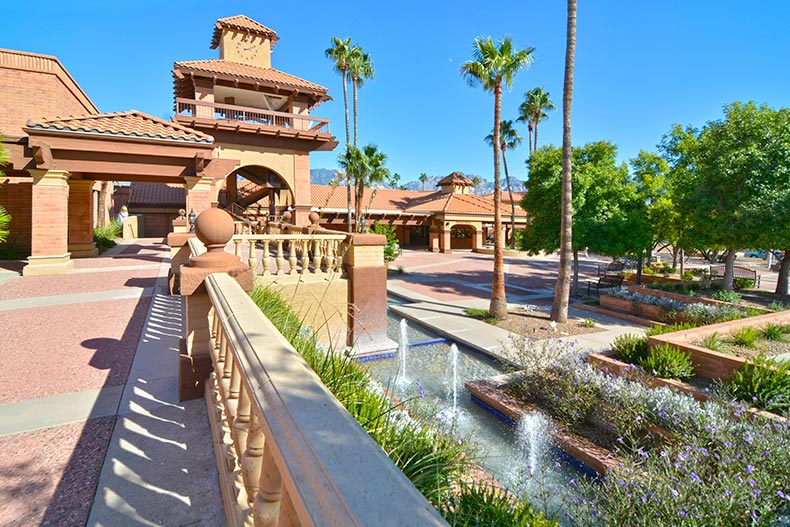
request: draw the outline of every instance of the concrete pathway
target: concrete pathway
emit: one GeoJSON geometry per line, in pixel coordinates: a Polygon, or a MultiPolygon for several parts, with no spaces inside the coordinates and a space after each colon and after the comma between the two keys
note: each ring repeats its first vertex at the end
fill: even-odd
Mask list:
{"type": "MultiPolygon", "coordinates": [[[[492,256],[473,253],[440,254],[418,251],[409,251],[406,256],[398,259],[391,268],[400,268],[401,274],[391,273],[388,280],[388,291],[408,302],[391,306],[392,310],[405,318],[413,320],[441,335],[504,361],[513,362],[507,349],[512,336],[510,332],[464,315],[466,308],[488,309],[490,297],[492,256]]],[[[517,311],[527,305],[539,310],[548,310],[554,295],[553,288],[547,287],[549,283],[548,275],[556,277],[557,259],[544,257],[506,258],[506,291],[510,310],[517,311]]],[[[571,307],[569,309],[569,318],[579,320],[590,318],[595,320],[602,331],[559,338],[574,342],[574,348],[590,351],[608,349],[613,339],[622,334],[643,332],[645,328],[619,319],[571,307]]],[[[591,278],[598,262],[591,260],[581,267],[591,278]]]]}
{"type": "Polygon", "coordinates": [[[76,260],[76,273],[58,277],[21,277],[5,271],[0,282],[0,307],[4,322],[4,337],[0,345],[0,449],[0,524],[10,526],[47,525],[136,526],[140,525],[205,526],[224,525],[210,434],[203,400],[179,404],[177,394],[178,342],[184,328],[181,297],[166,295],[166,275],[169,264],[168,248],[151,239],[118,245],[97,259],[76,260]]]}

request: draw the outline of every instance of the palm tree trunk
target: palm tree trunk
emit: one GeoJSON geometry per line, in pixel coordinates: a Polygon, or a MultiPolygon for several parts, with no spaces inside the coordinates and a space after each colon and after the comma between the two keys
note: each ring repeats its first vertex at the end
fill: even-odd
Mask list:
{"type": "Polygon", "coordinates": [[[528,124],[528,128],[529,138],[528,143],[530,158],[533,152],[533,125],[531,121],[528,124]]]}
{"type": "Polygon", "coordinates": [[[551,320],[561,323],[567,322],[570,289],[572,246],[572,154],[571,131],[571,112],[573,89],[574,64],[576,43],[576,22],[577,0],[568,0],[566,49],[563,98],[562,193],[562,210],[560,260],[554,298],[551,313],[551,320]]]}
{"type": "MultiPolygon", "coordinates": [[[[345,115],[346,146],[351,144],[350,133],[349,104],[348,106],[348,82],[345,70],[342,70],[343,92],[345,115]]],[[[348,173],[346,173],[347,205],[347,230],[350,234],[352,231],[352,193],[350,177],[348,173]]]]}
{"type": "Polygon", "coordinates": [[[537,151],[538,145],[538,121],[536,118],[534,128],[534,145],[532,149],[533,152],[537,151]]]}
{"type": "Polygon", "coordinates": [[[508,167],[506,159],[506,148],[502,147],[502,157],[506,178],[506,182],[508,190],[510,200],[511,204],[511,235],[510,246],[511,250],[515,250],[515,206],[512,189],[511,182],[509,175],[508,167]]]}
{"type": "MultiPolygon", "coordinates": [[[[353,97],[353,143],[356,148],[358,144],[358,88],[356,76],[352,75],[353,97]]],[[[362,193],[364,189],[364,183],[361,179],[361,175],[357,175],[358,181],[356,182],[357,192],[356,212],[354,222],[355,220],[355,232],[360,232],[361,226],[361,211],[362,193]]]]}
{"type": "Polygon", "coordinates": [[[500,78],[494,88],[495,104],[493,141],[494,167],[494,261],[491,299],[489,311],[490,316],[500,320],[507,317],[507,305],[504,281],[504,243],[502,230],[501,209],[501,182],[499,157],[500,141],[501,102],[502,88],[500,78]]]}
{"type": "Polygon", "coordinates": [[[784,297],[790,296],[790,248],[786,248],[784,254],[784,256],[781,262],[777,280],[777,287],[775,293],[784,297]]]}

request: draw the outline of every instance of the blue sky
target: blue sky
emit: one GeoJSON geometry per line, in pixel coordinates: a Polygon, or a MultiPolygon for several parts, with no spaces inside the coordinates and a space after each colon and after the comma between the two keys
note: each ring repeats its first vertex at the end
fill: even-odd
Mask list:
{"type": "MultiPolygon", "coordinates": [[[[512,89],[503,96],[503,118],[514,118],[525,91],[540,86],[549,91],[557,107],[561,107],[565,43],[565,4],[562,0],[506,2],[455,1],[341,2],[304,0],[298,3],[242,2],[160,2],[50,1],[4,2],[0,10],[5,26],[0,36],[0,47],[56,55],[102,111],[140,110],[167,119],[173,114],[172,62],[217,57],[209,47],[215,19],[242,13],[276,30],[281,38],[273,53],[273,67],[327,86],[335,100],[320,105],[313,114],[332,119],[332,132],[340,139],[344,136],[342,86],[324,52],[333,36],[350,37],[372,55],[377,75],[360,93],[360,142],[377,144],[389,157],[389,167],[406,181],[415,180],[422,171],[436,177],[457,170],[491,179],[492,153],[482,140],[493,125],[493,97],[467,85],[457,71],[470,56],[475,36],[512,36],[518,47],[535,46],[533,65],[518,76],[512,89]]],[[[635,156],[640,149],[652,150],[673,123],[700,125],[720,117],[722,105],[735,100],[755,100],[776,107],[790,106],[790,40],[787,36],[790,1],[671,0],[654,1],[580,0],[573,119],[573,143],[608,139],[618,145],[622,161],[635,156]]],[[[559,110],[541,124],[539,142],[561,144],[562,118],[559,110]]],[[[513,178],[525,179],[526,144],[508,155],[513,178]]],[[[336,153],[312,153],[312,168],[336,168],[336,153]]]]}

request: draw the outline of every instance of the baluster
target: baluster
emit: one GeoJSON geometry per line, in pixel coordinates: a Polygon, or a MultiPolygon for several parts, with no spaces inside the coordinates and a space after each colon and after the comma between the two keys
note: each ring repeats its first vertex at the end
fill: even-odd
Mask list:
{"type": "Polygon", "coordinates": [[[321,247],[321,240],[313,240],[313,273],[320,273],[321,271],[322,252],[321,247]]]}
{"type": "Polygon", "coordinates": [[[300,240],[302,254],[301,267],[300,273],[304,274],[309,272],[309,244],[310,244],[309,240],[300,240]]]}
{"type": "Polygon", "coordinates": [[[288,274],[295,274],[297,271],[297,249],[298,245],[294,239],[289,240],[289,270],[288,274]]]}
{"type": "Polygon", "coordinates": [[[260,482],[262,461],[264,449],[264,437],[260,425],[259,417],[253,412],[251,415],[249,429],[247,437],[246,446],[240,464],[244,486],[249,500],[253,501],[257,495],[260,482]]]}
{"type": "Polygon", "coordinates": [[[236,414],[231,430],[234,440],[234,446],[236,450],[237,457],[240,461],[247,447],[247,438],[250,431],[251,417],[250,413],[251,407],[251,403],[249,395],[244,386],[241,386],[236,414]]]}
{"type": "Polygon", "coordinates": [[[335,263],[336,246],[337,242],[334,240],[327,240],[326,261],[326,266],[327,272],[333,272],[335,263]]]}
{"type": "Polygon", "coordinates": [[[276,253],[276,265],[277,269],[275,275],[282,275],[284,272],[285,260],[283,252],[283,239],[276,239],[277,246],[276,253]]]}
{"type": "Polygon", "coordinates": [[[233,241],[235,245],[235,255],[241,259],[242,254],[241,249],[242,240],[240,239],[233,239],[233,241]]]}
{"type": "Polygon", "coordinates": [[[263,241],[262,263],[263,265],[263,275],[266,276],[270,274],[270,258],[269,249],[270,243],[268,239],[263,241]]]}
{"type": "Polygon", "coordinates": [[[223,399],[227,398],[229,392],[230,382],[234,360],[233,353],[227,340],[228,339],[223,339],[224,356],[225,358],[223,365],[221,377],[219,384],[222,388],[223,399]]]}
{"type": "Polygon", "coordinates": [[[255,527],[276,527],[279,522],[280,503],[282,495],[282,481],[280,472],[274,460],[269,444],[267,442],[263,449],[263,460],[258,491],[255,495],[253,507],[254,515],[254,523],[255,527]]]}
{"type": "Polygon", "coordinates": [[[248,265],[255,275],[257,269],[257,265],[256,240],[251,238],[249,241],[249,250],[248,265]]]}
{"type": "Polygon", "coordinates": [[[225,339],[225,335],[224,330],[221,330],[219,334],[218,338],[216,342],[216,351],[214,365],[215,373],[218,379],[221,375],[223,365],[225,360],[225,356],[226,348],[224,345],[225,339]]]}
{"type": "MultiPolygon", "coordinates": [[[[232,364],[229,384],[229,388],[225,405],[226,407],[226,412],[229,424],[231,427],[236,419],[241,387],[241,374],[238,361],[233,358],[233,360],[227,361],[232,364]]],[[[232,357],[232,351],[229,355],[232,357]]]]}

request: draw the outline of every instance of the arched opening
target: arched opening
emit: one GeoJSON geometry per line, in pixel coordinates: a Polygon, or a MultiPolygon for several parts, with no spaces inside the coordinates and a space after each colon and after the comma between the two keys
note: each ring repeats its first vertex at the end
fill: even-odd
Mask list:
{"type": "Polygon", "coordinates": [[[455,225],[451,227],[451,249],[473,249],[474,244],[475,228],[469,225],[455,225]]]}
{"type": "Polygon", "coordinates": [[[256,221],[280,221],[284,212],[294,204],[294,195],[286,180],[276,172],[267,167],[255,165],[248,165],[235,170],[225,178],[225,189],[220,191],[219,199],[220,205],[238,217],[256,221]]]}

